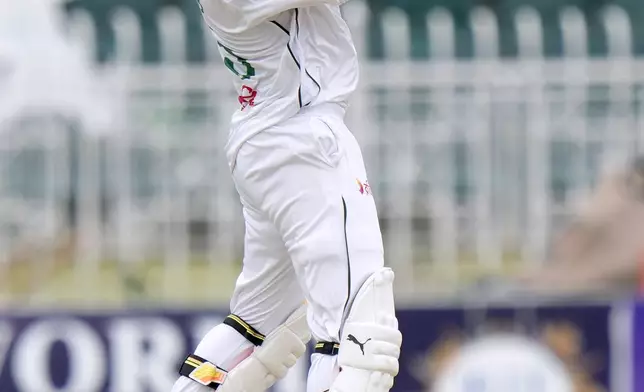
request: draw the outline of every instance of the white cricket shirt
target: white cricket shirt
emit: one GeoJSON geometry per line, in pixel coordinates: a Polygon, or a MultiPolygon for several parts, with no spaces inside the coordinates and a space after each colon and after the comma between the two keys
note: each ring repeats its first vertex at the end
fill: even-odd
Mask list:
{"type": "Polygon", "coordinates": [[[238,94],[239,109],[234,113],[226,151],[231,169],[233,168],[237,152],[243,143],[256,134],[293,116],[303,107],[326,103],[337,103],[346,107],[349,96],[355,89],[358,82],[358,64],[356,52],[348,27],[341,16],[339,6],[346,0],[200,0],[205,21],[216,38],[225,65],[229,70],[238,94]]]}

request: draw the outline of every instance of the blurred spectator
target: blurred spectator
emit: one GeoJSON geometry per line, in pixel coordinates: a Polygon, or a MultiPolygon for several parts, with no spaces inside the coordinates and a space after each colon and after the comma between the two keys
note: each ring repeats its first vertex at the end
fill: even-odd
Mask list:
{"type": "Polygon", "coordinates": [[[627,168],[605,175],[600,181],[593,194],[583,203],[576,219],[555,242],[550,262],[544,271],[531,274],[524,278],[524,283],[535,289],[566,291],[607,291],[613,293],[636,291],[641,282],[644,257],[644,156],[637,158],[629,164],[627,168]]]}

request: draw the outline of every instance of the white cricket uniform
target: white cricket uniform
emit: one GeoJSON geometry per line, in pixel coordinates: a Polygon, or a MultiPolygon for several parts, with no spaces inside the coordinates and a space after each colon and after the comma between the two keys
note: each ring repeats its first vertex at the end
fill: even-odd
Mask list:
{"type": "MultiPolygon", "coordinates": [[[[339,5],[343,0],[201,0],[205,20],[217,40],[222,56],[238,91],[240,108],[234,114],[226,150],[234,182],[241,198],[246,225],[244,261],[231,302],[231,311],[265,335],[277,327],[306,299],[309,305],[308,320],[314,339],[338,342],[345,309],[364,281],[383,266],[383,249],[376,209],[369,185],[360,148],[343,121],[348,99],[358,83],[358,61],[348,27],[341,16],[339,5]]],[[[194,353],[223,367],[239,363],[239,354],[250,347],[221,326],[217,326],[200,344],[194,353]]],[[[329,360],[314,355],[308,390],[318,392],[328,388],[337,370],[329,360]]]]}
{"type": "Polygon", "coordinates": [[[303,107],[324,103],[335,103],[345,108],[349,95],[355,90],[358,80],[358,65],[356,53],[347,26],[343,20],[336,0],[201,0],[205,22],[215,35],[219,49],[225,64],[237,77],[232,78],[240,97],[240,109],[233,116],[227,153],[230,164],[234,166],[236,154],[244,142],[259,132],[293,117],[303,107]]]}

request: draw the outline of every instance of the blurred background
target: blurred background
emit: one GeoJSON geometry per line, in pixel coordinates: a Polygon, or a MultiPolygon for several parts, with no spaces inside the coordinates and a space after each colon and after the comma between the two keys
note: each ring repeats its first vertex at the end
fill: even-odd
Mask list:
{"type": "MultiPolygon", "coordinates": [[[[388,265],[396,270],[400,324],[405,340],[395,392],[547,392],[644,392],[644,313],[636,299],[644,282],[644,45],[644,3],[638,0],[352,0],[343,9],[362,59],[362,81],[352,100],[347,122],[361,144],[379,211],[388,265]]],[[[234,90],[194,0],[23,0],[3,6],[0,22],[0,391],[136,392],[169,390],[182,357],[227,313],[228,300],[243,256],[243,218],[223,152],[231,113],[237,109],[234,90]]],[[[303,392],[305,360],[275,391],[303,392]]]]}

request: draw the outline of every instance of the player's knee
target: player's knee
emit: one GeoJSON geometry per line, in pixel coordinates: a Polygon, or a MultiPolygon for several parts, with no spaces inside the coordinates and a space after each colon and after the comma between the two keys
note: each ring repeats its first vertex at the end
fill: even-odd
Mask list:
{"type": "Polygon", "coordinates": [[[261,302],[245,303],[237,303],[231,304],[231,312],[263,334],[267,335],[271,333],[281,325],[292,314],[303,304],[303,298],[298,295],[294,295],[284,299],[278,306],[272,309],[264,309],[261,302]]]}

